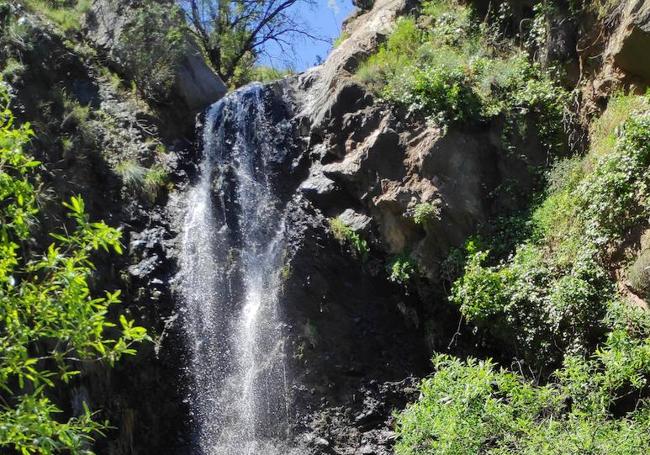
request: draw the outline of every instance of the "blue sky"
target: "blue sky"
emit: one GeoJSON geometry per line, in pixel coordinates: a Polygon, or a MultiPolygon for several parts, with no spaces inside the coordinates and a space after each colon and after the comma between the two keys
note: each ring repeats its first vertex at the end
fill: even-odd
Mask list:
{"type": "Polygon", "coordinates": [[[351,0],[316,0],[314,6],[299,5],[295,13],[302,19],[310,33],[323,37],[327,42],[298,39],[295,45],[295,56],[287,55],[275,46],[270,46],[266,50],[268,56],[263,56],[260,63],[281,69],[289,67],[297,71],[302,71],[316,64],[319,57],[324,60],[331,49],[331,42],[340,35],[342,22],[354,9],[351,0]]]}

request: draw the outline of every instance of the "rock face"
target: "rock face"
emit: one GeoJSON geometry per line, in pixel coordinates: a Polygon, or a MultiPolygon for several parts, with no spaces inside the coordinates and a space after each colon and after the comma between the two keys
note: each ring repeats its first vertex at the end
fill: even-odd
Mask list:
{"type": "Polygon", "coordinates": [[[190,52],[182,58],[177,70],[176,79],[176,86],[178,91],[178,95],[183,99],[190,110],[197,113],[215,102],[225,95],[227,89],[225,85],[218,75],[207,66],[203,58],[196,47],[192,47],[190,52]]]}
{"type": "Polygon", "coordinates": [[[325,64],[310,71],[299,78],[298,101],[302,105],[301,122],[311,127],[307,141],[310,155],[317,158],[303,187],[305,195],[328,216],[338,215],[351,208],[373,219],[372,225],[383,251],[388,254],[412,253],[435,282],[437,267],[452,246],[457,246],[501,205],[512,203],[502,196],[495,196],[494,191],[505,181],[516,180],[524,192],[531,190],[534,180],[527,168],[543,163],[545,156],[537,139],[532,133],[523,146],[526,156],[515,156],[505,153],[501,137],[501,125],[497,123],[479,128],[445,131],[429,126],[421,118],[410,118],[406,112],[395,111],[377,102],[354,79],[353,72],[357,65],[384,39],[397,15],[407,13],[412,6],[408,1],[377,1],[372,11],[351,20],[346,27],[351,36],[335,50],[325,64]],[[413,221],[413,210],[422,203],[435,205],[441,212],[438,218],[421,226],[413,221]]]}
{"type": "Polygon", "coordinates": [[[650,46],[650,3],[644,0],[631,0],[623,3],[619,6],[620,24],[609,45],[608,52],[617,67],[625,71],[628,77],[639,78],[645,82],[650,84],[650,64],[648,60],[647,50],[650,46]]]}

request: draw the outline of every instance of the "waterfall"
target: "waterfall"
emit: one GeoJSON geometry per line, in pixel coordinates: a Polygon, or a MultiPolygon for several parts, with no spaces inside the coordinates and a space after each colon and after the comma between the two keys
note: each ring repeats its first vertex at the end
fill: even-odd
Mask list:
{"type": "Polygon", "coordinates": [[[269,118],[264,101],[264,87],[256,84],[234,92],[212,106],[206,114],[203,136],[203,154],[198,182],[188,190],[181,246],[180,271],[182,298],[181,312],[189,350],[188,372],[191,379],[189,400],[195,429],[196,453],[203,455],[241,455],[287,453],[280,441],[287,439],[288,405],[281,317],[278,312],[278,301],[285,250],[285,227],[283,210],[274,190],[271,178],[273,164],[283,152],[276,138],[282,134],[281,127],[269,118]]]}

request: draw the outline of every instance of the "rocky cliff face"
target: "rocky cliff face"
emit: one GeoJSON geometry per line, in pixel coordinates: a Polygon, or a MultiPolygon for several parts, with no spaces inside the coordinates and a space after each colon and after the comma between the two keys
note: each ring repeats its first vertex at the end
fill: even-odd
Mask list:
{"type": "MultiPolygon", "coordinates": [[[[415,380],[428,372],[428,357],[433,350],[446,350],[459,326],[459,316],[442,298],[445,280],[440,267],[452,248],[460,246],[480,225],[501,213],[516,210],[538,182],[532,170],[546,164],[547,156],[533,127],[516,148],[524,153],[506,154],[499,121],[476,127],[440,129],[414,114],[399,110],[374,98],[354,77],[354,70],[387,36],[398,16],[411,13],[418,4],[409,0],[378,0],[358,3],[362,10],[345,23],[348,37],[320,67],[265,87],[267,101],[288,114],[295,150],[279,167],[275,177],[278,193],[291,212],[283,299],[290,356],[292,436],[307,454],[389,454],[393,443],[392,412],[413,398],[415,380]],[[407,287],[389,281],[386,266],[391,258],[408,252],[423,274],[407,287]],[[334,237],[329,220],[338,217],[370,244],[365,262],[352,248],[334,237]],[[415,223],[413,213],[421,203],[435,207],[435,216],[425,224],[415,223]]],[[[60,397],[71,413],[79,397],[88,397],[117,427],[98,443],[98,453],[119,454],[189,453],[190,447],[184,371],[184,355],[175,301],[178,248],[178,220],[184,193],[196,176],[200,144],[172,122],[177,118],[146,107],[124,90],[116,89],[100,68],[96,54],[73,47],[38,19],[18,8],[10,14],[30,27],[29,45],[8,46],[3,59],[17,56],[30,68],[13,83],[22,118],[35,122],[40,137],[34,151],[49,167],[44,182],[58,194],[82,193],[93,216],[122,227],[130,253],[98,269],[99,279],[110,287],[126,288],[124,299],[129,311],[153,332],[155,342],[112,372],[90,367],[75,387],[74,396],[60,397]],[[146,167],[163,166],[171,177],[172,198],[164,191],[151,197],[135,192],[117,168],[126,159],[146,167]],[[58,88],[80,106],[90,106],[86,119],[73,117],[51,88],[58,88]],[[73,153],[60,139],[69,136],[84,153],[73,153]]],[[[620,86],[646,87],[650,73],[642,52],[648,39],[648,3],[641,0],[624,2],[605,27],[598,49],[605,50],[601,63],[578,70],[585,110],[593,112],[611,91],[620,86]]],[[[194,123],[193,114],[220,97],[225,87],[195,54],[189,53],[180,68],[175,89],[187,122],[194,123]]],[[[124,23],[124,2],[95,1],[87,23],[86,35],[101,55],[110,56],[112,43],[124,23]]],[[[565,36],[590,37],[594,35],[570,28],[565,36]]],[[[582,47],[578,56],[581,62],[597,51],[582,47]]],[[[46,210],[53,223],[62,217],[57,208],[46,210]]]]}

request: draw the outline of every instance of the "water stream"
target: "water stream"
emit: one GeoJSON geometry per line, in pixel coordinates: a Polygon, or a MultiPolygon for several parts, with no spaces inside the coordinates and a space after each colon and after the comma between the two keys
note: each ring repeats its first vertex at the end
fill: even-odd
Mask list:
{"type": "Polygon", "coordinates": [[[286,377],[282,328],[278,298],[284,254],[285,225],[282,210],[272,187],[270,166],[279,153],[272,139],[277,132],[265,109],[262,85],[252,85],[229,95],[211,107],[206,115],[203,133],[203,153],[199,179],[187,193],[180,266],[183,322],[190,353],[189,374],[192,379],[190,398],[197,455],[242,455],[287,453],[281,441],[286,438],[288,415],[286,377]]]}

